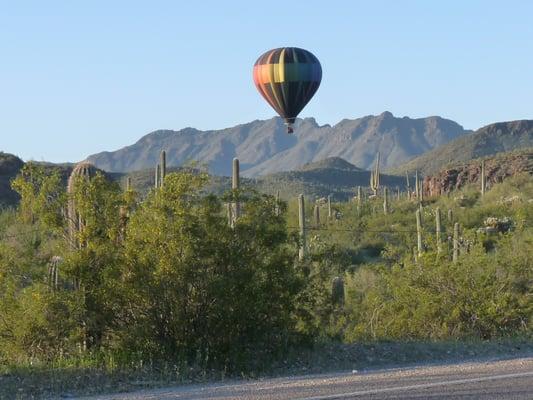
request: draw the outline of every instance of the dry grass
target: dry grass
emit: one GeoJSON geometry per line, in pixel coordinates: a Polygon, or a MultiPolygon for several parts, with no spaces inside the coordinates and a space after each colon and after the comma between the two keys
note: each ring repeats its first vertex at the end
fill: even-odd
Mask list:
{"type": "Polygon", "coordinates": [[[416,364],[481,359],[504,358],[533,353],[533,341],[524,339],[512,339],[490,342],[439,342],[429,343],[411,342],[401,343],[397,342],[354,344],[325,343],[312,349],[294,350],[283,359],[261,372],[251,372],[226,376],[222,371],[204,371],[193,368],[188,368],[167,362],[117,366],[111,358],[104,361],[88,358],[69,363],[65,362],[49,365],[27,365],[15,367],[4,366],[0,374],[0,399],[19,399],[64,398],[101,393],[122,392],[184,383],[213,381],[236,377],[250,379],[265,376],[300,375],[358,369],[369,369],[416,364]]]}

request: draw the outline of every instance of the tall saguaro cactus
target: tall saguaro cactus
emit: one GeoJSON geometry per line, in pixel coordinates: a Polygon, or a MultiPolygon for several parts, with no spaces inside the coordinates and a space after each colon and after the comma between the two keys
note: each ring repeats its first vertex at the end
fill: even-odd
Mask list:
{"type": "Polygon", "coordinates": [[[441,253],[441,213],[440,208],[437,207],[435,213],[436,233],[437,249],[437,253],[441,253]]]}
{"type": "Polygon", "coordinates": [[[383,192],[383,198],[384,196],[383,203],[383,208],[384,214],[388,214],[389,210],[388,199],[388,188],[386,187],[384,187],[383,192]]]}
{"type": "Polygon", "coordinates": [[[319,228],[320,226],[320,208],[318,204],[315,204],[314,209],[314,220],[315,228],[319,228]]]}
{"type": "Polygon", "coordinates": [[[233,204],[234,209],[233,216],[234,220],[238,219],[241,215],[241,206],[238,200],[238,191],[240,187],[240,166],[238,158],[234,158],[232,166],[232,187],[234,199],[234,206],[233,204]]]}
{"type": "Polygon", "coordinates": [[[300,243],[299,252],[299,259],[300,261],[305,258],[306,250],[306,239],[305,216],[305,208],[304,197],[301,193],[298,198],[299,218],[300,243]]]}
{"type": "Polygon", "coordinates": [[[48,265],[48,273],[47,282],[50,288],[54,291],[58,290],[59,284],[59,267],[62,261],[62,258],[58,256],[53,256],[50,261],[48,265]]]}
{"type": "Polygon", "coordinates": [[[362,200],[363,202],[362,195],[362,190],[361,186],[358,186],[357,189],[357,207],[358,215],[361,215],[362,209],[362,200]]]}
{"type": "Polygon", "coordinates": [[[485,196],[486,186],[485,167],[485,161],[483,160],[482,159],[481,164],[480,178],[481,180],[481,196],[485,196]]]}
{"type": "Polygon", "coordinates": [[[160,164],[157,164],[155,170],[155,181],[154,186],[157,190],[160,186],[160,164]]]}
{"type": "Polygon", "coordinates": [[[166,175],[166,154],[165,150],[162,150],[160,154],[160,180],[159,185],[161,188],[164,184],[164,182],[166,175]]]}
{"type": "Polygon", "coordinates": [[[331,221],[332,219],[332,207],[331,198],[331,194],[327,196],[328,212],[328,220],[331,221]]]}
{"type": "Polygon", "coordinates": [[[453,251],[452,260],[454,263],[457,262],[459,253],[459,223],[456,222],[454,225],[453,236],[453,251]]]}
{"type": "Polygon", "coordinates": [[[420,209],[416,210],[416,217],[417,237],[417,247],[419,257],[421,255],[423,251],[422,234],[421,218],[421,214],[420,209]]]}
{"type": "Polygon", "coordinates": [[[379,189],[380,181],[380,153],[378,150],[377,155],[377,156],[375,168],[375,177],[378,189],[379,189]]]}
{"type": "Polygon", "coordinates": [[[408,194],[410,191],[410,186],[409,175],[407,171],[406,172],[406,187],[408,194]]]}
{"type": "Polygon", "coordinates": [[[232,169],[232,189],[237,190],[235,189],[239,189],[240,183],[240,167],[238,158],[234,158],[233,160],[232,169]]]}
{"type": "Polygon", "coordinates": [[[96,175],[96,168],[91,164],[87,162],[82,162],[77,164],[72,171],[68,180],[67,190],[68,198],[68,208],[67,212],[70,244],[74,249],[80,246],[77,240],[77,234],[84,227],[84,222],[78,213],[75,196],[75,187],[77,182],[81,179],[89,180],[96,175]]]}
{"type": "Polygon", "coordinates": [[[377,152],[377,156],[374,168],[370,176],[370,185],[372,192],[373,190],[374,195],[377,195],[380,185],[380,152],[377,152]]]}
{"type": "Polygon", "coordinates": [[[416,169],[415,174],[415,195],[417,200],[420,200],[419,181],[418,175],[418,171],[416,169]]]}

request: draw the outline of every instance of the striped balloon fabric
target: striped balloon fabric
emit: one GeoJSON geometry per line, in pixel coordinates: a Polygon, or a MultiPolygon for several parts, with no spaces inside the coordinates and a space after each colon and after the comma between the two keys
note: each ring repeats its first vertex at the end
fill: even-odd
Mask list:
{"type": "Polygon", "coordinates": [[[284,47],[268,51],[259,57],[254,66],[253,73],[254,82],[258,90],[265,99],[284,120],[288,127],[288,134],[293,132],[292,125],[298,115],[313,96],[320,85],[322,74],[321,66],[317,58],[307,50],[291,47],[284,47]]]}

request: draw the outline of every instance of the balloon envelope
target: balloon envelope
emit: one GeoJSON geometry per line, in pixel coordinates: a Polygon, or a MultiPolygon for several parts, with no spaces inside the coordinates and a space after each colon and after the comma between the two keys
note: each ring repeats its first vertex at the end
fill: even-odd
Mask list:
{"type": "Polygon", "coordinates": [[[259,92],[265,99],[284,120],[288,126],[288,133],[292,132],[292,125],[298,115],[316,92],[321,82],[322,72],[321,66],[317,58],[307,50],[293,47],[284,47],[267,51],[259,57],[254,66],[253,73],[254,82],[259,92]]]}

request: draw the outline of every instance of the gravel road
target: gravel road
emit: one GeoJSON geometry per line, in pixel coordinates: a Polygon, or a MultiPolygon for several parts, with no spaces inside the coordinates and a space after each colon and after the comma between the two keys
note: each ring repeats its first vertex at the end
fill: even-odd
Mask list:
{"type": "Polygon", "coordinates": [[[169,399],[192,400],[200,399],[223,400],[276,400],[287,399],[310,400],[355,399],[430,399],[434,400],[445,399],[533,399],[533,356],[508,360],[476,362],[369,371],[353,371],[342,373],[269,379],[219,384],[189,385],[171,388],[94,397],[85,399],[118,400],[165,400],[169,399]]]}

